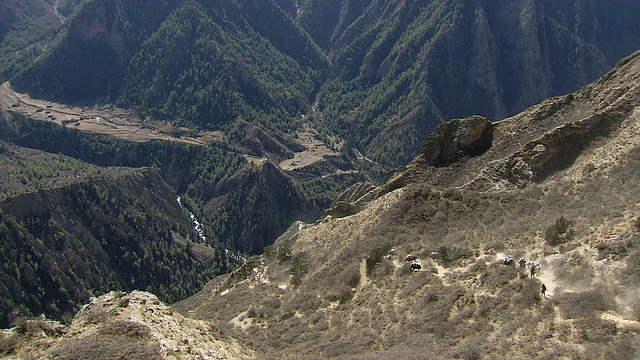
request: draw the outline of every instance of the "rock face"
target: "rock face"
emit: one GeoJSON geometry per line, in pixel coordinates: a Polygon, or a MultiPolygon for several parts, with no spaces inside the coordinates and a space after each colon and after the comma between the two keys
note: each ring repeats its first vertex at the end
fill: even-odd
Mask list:
{"type": "Polygon", "coordinates": [[[422,152],[427,164],[434,166],[446,166],[465,157],[471,157],[480,155],[489,149],[491,146],[493,134],[493,126],[489,120],[480,116],[475,116],[465,119],[459,119],[450,121],[439,126],[435,129],[433,134],[427,139],[423,145],[422,152]]]}

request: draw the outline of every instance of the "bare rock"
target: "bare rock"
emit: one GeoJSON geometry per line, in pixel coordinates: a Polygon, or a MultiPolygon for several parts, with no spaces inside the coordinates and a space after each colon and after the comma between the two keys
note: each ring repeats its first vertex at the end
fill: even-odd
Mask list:
{"type": "Polygon", "coordinates": [[[436,128],[434,132],[425,142],[423,146],[422,152],[427,164],[438,167],[446,166],[459,160],[466,157],[472,157],[480,155],[487,151],[491,147],[493,136],[493,125],[487,118],[480,116],[473,116],[465,119],[456,119],[440,125],[436,128]]]}

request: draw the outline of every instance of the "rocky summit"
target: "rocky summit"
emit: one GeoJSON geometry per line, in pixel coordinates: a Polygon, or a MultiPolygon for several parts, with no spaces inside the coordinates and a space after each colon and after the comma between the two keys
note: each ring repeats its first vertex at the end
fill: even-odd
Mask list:
{"type": "Polygon", "coordinates": [[[294,223],[263,255],[252,257],[234,273],[213,279],[200,293],[167,308],[147,293],[108,294],[83,307],[69,328],[52,326],[43,319],[27,322],[3,334],[2,343],[19,356],[78,358],[73,353],[104,358],[131,357],[183,358],[346,359],[477,359],[488,358],[577,359],[636,359],[640,354],[640,187],[640,52],[624,59],[601,79],[575,93],[547,100],[499,123],[475,116],[442,124],[424,144],[422,153],[409,164],[390,173],[382,186],[358,185],[345,193],[317,224],[294,223]]]}

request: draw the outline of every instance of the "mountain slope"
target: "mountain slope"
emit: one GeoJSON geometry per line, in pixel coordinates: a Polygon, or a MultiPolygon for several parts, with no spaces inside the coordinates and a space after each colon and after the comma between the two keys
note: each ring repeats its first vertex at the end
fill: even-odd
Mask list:
{"type": "Polygon", "coordinates": [[[315,52],[311,42],[273,5],[270,9],[265,2],[251,7],[250,2],[238,8],[229,4],[208,4],[204,6],[191,2],[187,2],[175,12],[143,46],[140,52],[133,58],[121,97],[126,105],[139,106],[142,114],[171,120],[177,125],[186,125],[197,128],[219,128],[241,116],[253,121],[259,120],[273,131],[290,131],[294,115],[305,111],[316,80],[314,72],[327,65],[320,52],[315,52]]]}
{"type": "MultiPolygon", "coordinates": [[[[69,320],[79,304],[86,302],[91,296],[115,289],[127,290],[140,289],[152,291],[168,302],[179,300],[198,290],[212,277],[227,270],[220,248],[205,246],[194,231],[191,219],[175,200],[175,195],[155,170],[146,169],[108,168],[92,167],[91,175],[76,175],[51,188],[46,182],[37,190],[5,198],[0,203],[0,245],[2,249],[0,279],[0,323],[7,328],[17,317],[44,314],[51,318],[69,320]]],[[[24,174],[26,178],[37,178],[53,166],[57,162],[61,162],[60,167],[73,166],[60,155],[44,164],[32,164],[24,174]]],[[[2,154],[4,169],[10,173],[15,169],[6,166],[5,158],[15,158],[11,152],[25,152],[22,148],[11,147],[8,153],[2,154]]],[[[48,155],[38,154],[41,158],[48,155]]]]}
{"type": "Polygon", "coordinates": [[[513,357],[556,358],[635,359],[640,345],[640,311],[638,301],[640,254],[640,199],[637,194],[640,150],[640,51],[620,62],[617,67],[598,81],[570,95],[551,99],[495,124],[479,116],[443,123],[424,144],[424,152],[409,164],[394,171],[382,186],[361,184],[345,192],[322,220],[314,224],[296,223],[260,256],[253,257],[231,274],[215,278],[201,292],[172,306],[179,314],[155,311],[161,307],[148,293],[109,294],[88,304],[78,315],[68,333],[40,318],[2,334],[14,356],[59,356],[70,351],[110,351],[114,334],[106,328],[132,329],[121,333],[117,353],[159,354],[178,338],[190,346],[173,345],[173,356],[180,357],[227,347],[229,357],[310,359],[315,358],[454,358],[513,357]],[[220,335],[178,327],[185,321],[200,329],[215,325],[227,337],[224,344],[216,343],[220,335]],[[116,305],[121,311],[109,310],[95,321],[100,309],[111,309],[116,305]],[[173,324],[162,332],[155,324],[173,324]],[[40,329],[45,330],[45,337],[33,337],[40,329]]]}
{"type": "Polygon", "coordinates": [[[636,17],[640,15],[640,5],[631,0],[613,4],[600,0],[531,0],[509,3],[482,0],[392,1],[362,0],[237,2],[229,0],[217,2],[167,0],[153,5],[143,1],[94,0],[87,3],[69,23],[45,55],[11,81],[17,90],[41,97],[69,101],[105,99],[136,110],[142,116],[170,121],[176,127],[188,127],[193,133],[203,128],[229,131],[236,118],[262,125],[279,135],[291,135],[305,120],[311,122],[329,144],[335,145],[344,140],[366,157],[389,168],[408,162],[419,150],[422,140],[440,123],[448,119],[479,114],[498,121],[548,97],[568,93],[604,74],[622,57],[640,47],[636,17]]]}
{"type": "MultiPolygon", "coordinates": [[[[299,180],[286,176],[271,163],[249,162],[240,155],[232,151],[198,145],[187,145],[167,141],[129,142],[97,134],[88,134],[51,123],[27,119],[18,114],[9,114],[5,117],[0,117],[0,128],[5,139],[22,146],[38,149],[46,152],[63,154],[98,166],[123,166],[139,168],[153,167],[158,169],[164,181],[174,189],[188,208],[202,222],[209,246],[223,246],[231,250],[240,250],[252,255],[263,252],[263,246],[271,244],[294,220],[312,221],[322,214],[321,206],[329,203],[325,200],[312,204],[313,198],[340,191],[342,185],[338,184],[336,189],[309,189],[307,184],[319,183],[305,179],[299,180]],[[278,214],[277,218],[271,218],[268,214],[278,214]]],[[[350,177],[328,174],[325,179],[320,179],[320,183],[331,182],[337,177],[348,183],[362,178],[356,174],[350,177]]],[[[56,181],[54,174],[47,181],[56,181]]]]}
{"type": "Polygon", "coordinates": [[[64,19],[78,5],[78,0],[67,1],[63,0],[56,1],[42,0],[7,0],[0,3],[0,81],[5,81],[17,73],[42,53],[47,44],[54,36],[64,19]]]}
{"type": "Polygon", "coordinates": [[[185,126],[195,129],[218,129],[226,126],[238,117],[254,122],[259,120],[273,131],[289,131],[301,113],[306,111],[322,70],[327,68],[327,61],[309,38],[272,1],[241,3],[229,0],[220,2],[164,1],[159,4],[142,1],[125,2],[112,0],[95,0],[87,3],[58,37],[50,52],[11,81],[19,91],[28,90],[34,96],[63,101],[95,101],[103,97],[137,110],[141,116],[172,121],[175,126],[185,126]]]}
{"type": "Polygon", "coordinates": [[[263,256],[254,258],[228,277],[211,282],[200,294],[176,306],[183,314],[235,328],[235,336],[253,344],[269,358],[378,358],[398,357],[419,358],[427,353],[436,358],[533,355],[541,358],[556,357],[631,358],[640,344],[636,270],[640,253],[639,199],[636,195],[639,155],[640,53],[635,53],[599,81],[571,95],[546,101],[495,125],[476,117],[443,124],[425,144],[425,152],[410,164],[397,170],[383,186],[354,191],[343,199],[355,209],[349,217],[334,208],[322,222],[314,225],[294,224],[263,256]],[[422,269],[412,272],[404,257],[413,253],[422,269]],[[432,155],[436,149],[459,149],[436,160],[432,155]],[[514,264],[504,265],[506,256],[514,257],[514,264]],[[533,278],[529,262],[537,264],[533,278]],[[540,289],[543,282],[548,290],[544,295],[540,289]]]}
{"type": "Polygon", "coordinates": [[[638,32],[637,24],[616,13],[640,14],[640,5],[628,1],[615,6],[603,1],[565,1],[557,2],[534,0],[511,3],[488,1],[411,1],[336,1],[303,3],[297,20],[326,48],[333,65],[333,72],[319,94],[318,105],[331,130],[351,142],[367,157],[387,165],[397,165],[409,161],[416,153],[422,140],[443,120],[479,114],[495,120],[502,119],[548,97],[568,93],[604,74],[622,57],[637,49],[640,45],[633,34],[638,32]],[[336,27],[318,31],[318,23],[336,27]],[[326,35],[331,33],[331,41],[327,44],[326,35]]]}

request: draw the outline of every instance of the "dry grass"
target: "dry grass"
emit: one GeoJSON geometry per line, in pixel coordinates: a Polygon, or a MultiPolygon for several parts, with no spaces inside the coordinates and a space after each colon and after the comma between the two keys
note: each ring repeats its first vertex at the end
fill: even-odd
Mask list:
{"type": "Polygon", "coordinates": [[[156,342],[148,340],[140,340],[124,335],[98,335],[80,339],[76,338],[68,339],[64,340],[57,348],[51,351],[51,357],[71,360],[100,359],[110,360],[133,359],[163,359],[159,346],[156,342]]]}

